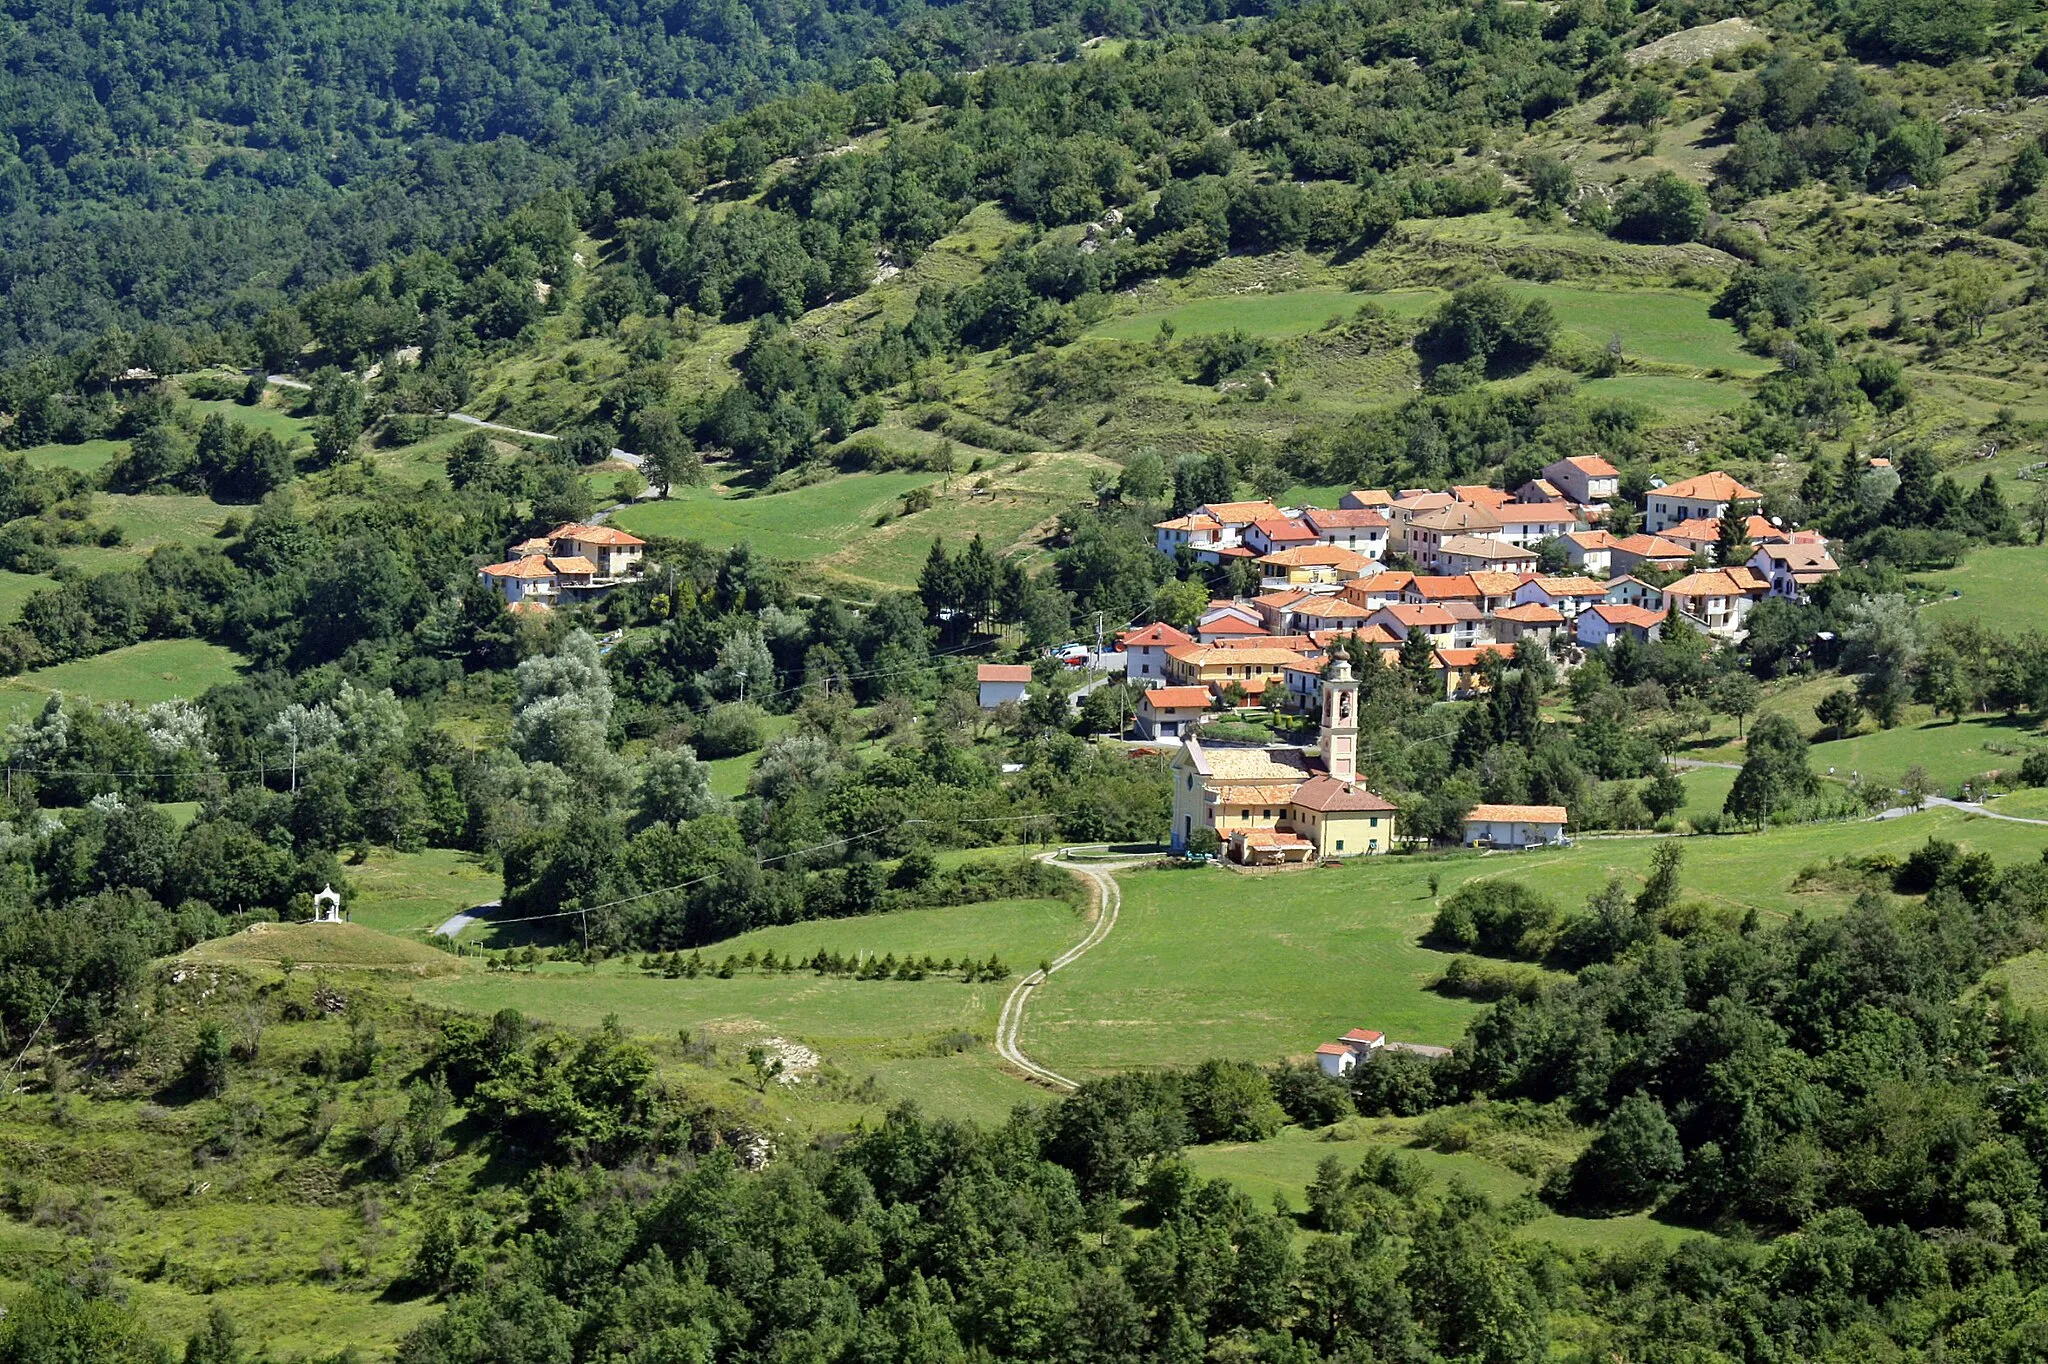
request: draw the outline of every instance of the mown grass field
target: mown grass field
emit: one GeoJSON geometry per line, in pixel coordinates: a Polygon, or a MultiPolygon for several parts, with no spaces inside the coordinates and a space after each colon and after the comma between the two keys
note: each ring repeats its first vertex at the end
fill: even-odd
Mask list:
{"type": "Polygon", "coordinates": [[[681,1028],[739,1050],[772,1036],[811,1045],[830,1064],[857,1081],[872,1073],[882,1088],[936,1111],[996,1120],[1041,1093],[1002,1071],[992,1047],[997,1012],[1018,978],[1076,941],[1086,930],[1079,910],[1064,901],[999,902],[780,926],[748,933],[703,950],[707,962],[769,950],[806,957],[817,950],[982,959],[994,952],[1013,970],[1008,980],[967,985],[954,976],[917,981],[862,981],[820,977],[808,970],[766,974],[742,970],[731,978],[666,979],[639,970],[637,956],[611,961],[594,970],[550,963],[532,974],[475,972],[419,984],[414,993],[429,1003],[486,1013],[508,1006],[561,1025],[588,1027],[616,1014],[630,1033],[672,1039],[681,1028]]]}
{"type": "MultiPolygon", "coordinates": [[[[1521,878],[1574,912],[1612,876],[1639,886],[1658,840],[1645,837],[1582,838],[1575,848],[1508,854],[1360,860],[1341,868],[1251,876],[1225,870],[1136,872],[1124,876],[1124,906],[1116,930],[1102,945],[1058,975],[1033,1001],[1022,1039],[1026,1053],[1074,1077],[1219,1055],[1266,1061],[1300,1056],[1352,1027],[1372,1027],[1403,1041],[1454,1044],[1479,1006],[1426,990],[1451,958],[1422,944],[1436,908],[1427,880],[1437,874],[1442,897],[1475,877],[1521,878]]],[[[1803,867],[1880,851],[1903,856],[1933,835],[1989,852],[2002,862],[2034,860],[2048,842],[2048,829],[1934,809],[1897,821],[1823,824],[1683,841],[1685,896],[1736,916],[1752,909],[1768,917],[1837,914],[1854,898],[1846,891],[1793,888],[1803,867]]]]}
{"type": "Polygon", "coordinates": [[[241,657],[223,646],[190,639],[149,641],[93,657],[31,671],[0,683],[0,722],[18,721],[36,713],[53,693],[82,696],[97,702],[125,701],[142,706],[179,697],[194,699],[211,686],[237,680],[241,657]]]}
{"type": "Polygon", "coordinates": [[[36,592],[55,585],[54,580],[46,575],[26,574],[0,570],[0,623],[11,621],[17,617],[26,601],[36,592]]]}
{"type": "Polygon", "coordinates": [[[472,853],[446,849],[429,849],[411,854],[376,848],[365,863],[346,866],[346,874],[355,892],[347,906],[351,922],[393,934],[428,932],[454,914],[500,897],[504,888],[501,874],[485,869],[472,853]]]}
{"type": "Polygon", "coordinates": [[[1260,293],[1199,299],[1168,309],[1111,318],[1088,330],[1087,337],[1132,341],[1150,340],[1157,334],[1162,320],[1171,323],[1178,338],[1241,329],[1254,335],[1273,338],[1300,336],[1319,329],[1330,322],[1344,320],[1356,313],[1367,296],[1336,288],[1309,288],[1277,293],[1260,293]]]}
{"type": "Polygon", "coordinates": [[[2048,595],[2040,587],[2048,573],[2048,546],[1977,546],[1959,567],[1941,572],[1912,575],[1911,584],[1944,594],[1961,593],[1931,602],[1922,609],[1923,620],[1931,627],[1950,619],[1976,621],[2005,634],[2048,629],[2048,595]]]}
{"type": "Polygon", "coordinates": [[[39,468],[64,468],[86,473],[96,473],[126,448],[127,442],[114,440],[92,440],[74,444],[50,444],[27,448],[19,453],[33,466],[39,468]]]}

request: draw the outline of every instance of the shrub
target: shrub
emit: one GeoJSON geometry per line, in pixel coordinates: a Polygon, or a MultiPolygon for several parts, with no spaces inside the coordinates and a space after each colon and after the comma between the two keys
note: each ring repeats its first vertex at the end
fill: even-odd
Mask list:
{"type": "Polygon", "coordinates": [[[735,702],[714,707],[694,723],[690,738],[698,756],[709,759],[737,756],[758,750],[765,742],[765,715],[757,705],[735,702]]]}
{"type": "Polygon", "coordinates": [[[1646,242],[1675,243],[1698,240],[1708,221],[1711,213],[1704,190],[1670,171],[1661,171],[1627,186],[1616,200],[1613,235],[1646,242]]]}
{"type": "Polygon", "coordinates": [[[1549,953],[1563,917],[1555,901],[1515,880],[1489,879],[1466,883],[1440,906],[1431,934],[1443,943],[1498,955],[1535,959],[1549,953]]]}

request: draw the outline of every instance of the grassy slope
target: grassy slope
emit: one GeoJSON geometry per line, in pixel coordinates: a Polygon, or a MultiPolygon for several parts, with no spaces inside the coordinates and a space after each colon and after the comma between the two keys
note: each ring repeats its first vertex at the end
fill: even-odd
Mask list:
{"type": "Polygon", "coordinates": [[[144,705],[179,697],[195,698],[212,685],[235,680],[241,662],[238,655],[227,648],[189,638],[145,642],[95,657],[40,669],[0,682],[0,720],[16,721],[34,714],[54,692],[87,697],[98,702],[124,701],[144,705]]]}
{"type": "Polygon", "coordinates": [[[1930,626],[1950,619],[1973,620],[2002,633],[2048,629],[2048,594],[2039,589],[2048,571],[2048,546],[2013,546],[1980,547],[1972,551],[1966,562],[1952,570],[1914,576],[1914,584],[1945,595],[1923,608],[1924,618],[1930,626]]]}
{"type": "Polygon", "coordinates": [[[364,863],[347,866],[346,874],[355,891],[348,908],[353,923],[395,934],[429,931],[452,915],[476,905],[499,898],[503,889],[502,876],[481,866],[474,854],[446,849],[430,849],[414,853],[401,853],[379,848],[364,863]]]}
{"type": "Polygon", "coordinates": [[[228,937],[210,940],[188,950],[180,960],[190,963],[255,968],[274,967],[287,959],[310,968],[343,968],[400,972],[411,975],[434,976],[461,972],[464,964],[451,954],[351,922],[326,923],[302,922],[294,923],[258,923],[228,937]]]}

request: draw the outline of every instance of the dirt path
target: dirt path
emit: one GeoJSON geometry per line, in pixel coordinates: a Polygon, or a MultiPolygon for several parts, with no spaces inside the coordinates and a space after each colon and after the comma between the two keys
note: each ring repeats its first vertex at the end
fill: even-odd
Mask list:
{"type": "Polygon", "coordinates": [[[1051,974],[1073,963],[1107,938],[1115,926],[1121,903],[1121,893],[1114,871],[1142,863],[1142,859],[1097,867],[1057,861],[1057,852],[1043,858],[1087,882],[1096,907],[1096,919],[1087,936],[1043,969],[1029,974],[1010,993],[999,1016],[996,1044],[1000,1056],[1029,1078],[1054,1088],[1070,1091],[1079,1087],[1074,1081],[1034,1061],[1023,1053],[1019,1041],[1026,1009],[1036,990],[1047,982],[1051,974]]]}

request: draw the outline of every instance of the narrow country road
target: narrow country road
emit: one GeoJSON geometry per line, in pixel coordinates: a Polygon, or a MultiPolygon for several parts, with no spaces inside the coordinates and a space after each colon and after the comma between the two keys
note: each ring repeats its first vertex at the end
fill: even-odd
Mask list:
{"type": "Polygon", "coordinates": [[[462,930],[473,923],[487,921],[485,912],[501,908],[502,900],[496,900],[477,905],[446,920],[434,929],[434,936],[458,937],[462,930]]]}
{"type": "MultiPolygon", "coordinates": [[[[1964,813],[2002,821],[2034,825],[2048,825],[2048,819],[2016,816],[1990,810],[1979,804],[1960,801],[1938,796],[1927,796],[1925,806],[1938,806],[1954,809],[1964,813]]],[[[1888,820],[1902,818],[1918,812],[1920,807],[1902,806],[1888,809],[1873,817],[1878,820],[1888,820]]]]}
{"type": "Polygon", "coordinates": [[[1015,987],[1006,1000],[999,1016],[996,1044],[1000,1056],[1030,1078],[1052,1087],[1070,1091],[1078,1088],[1078,1083],[1030,1059],[1021,1049],[1019,1038],[1028,1004],[1035,991],[1046,983],[1051,973],[1068,966],[1106,939],[1114,928],[1121,905],[1121,892],[1113,872],[1138,863],[1141,859],[1098,867],[1056,862],[1060,852],[1044,855],[1041,860],[1053,862],[1088,883],[1097,909],[1096,921],[1084,938],[1042,970],[1032,972],[1015,987]]]}

